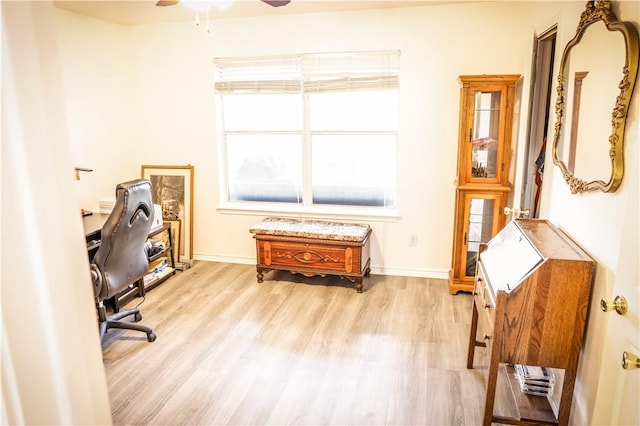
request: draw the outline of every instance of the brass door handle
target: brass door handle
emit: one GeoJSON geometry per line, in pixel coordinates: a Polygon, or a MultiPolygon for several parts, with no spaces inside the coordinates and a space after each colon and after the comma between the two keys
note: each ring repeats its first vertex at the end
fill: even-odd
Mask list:
{"type": "Polygon", "coordinates": [[[609,312],[614,309],[619,315],[625,315],[627,312],[627,302],[624,297],[619,295],[612,301],[602,298],[600,304],[601,310],[604,312],[609,312]]]}
{"type": "Polygon", "coordinates": [[[632,353],[624,351],[622,355],[622,368],[626,370],[636,369],[640,368],[640,360],[637,356],[632,353]]]}

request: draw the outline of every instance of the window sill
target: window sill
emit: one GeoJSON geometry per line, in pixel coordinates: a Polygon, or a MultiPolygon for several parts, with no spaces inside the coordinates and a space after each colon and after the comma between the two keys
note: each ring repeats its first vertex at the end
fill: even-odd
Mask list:
{"type": "Polygon", "coordinates": [[[400,214],[396,208],[390,209],[367,207],[341,206],[303,206],[295,204],[290,205],[283,203],[279,203],[275,205],[270,203],[259,203],[243,202],[233,203],[227,202],[220,204],[216,210],[222,214],[261,216],[280,216],[301,218],[316,219],[339,220],[345,219],[352,220],[366,220],[384,222],[396,222],[400,218],[400,214]]]}

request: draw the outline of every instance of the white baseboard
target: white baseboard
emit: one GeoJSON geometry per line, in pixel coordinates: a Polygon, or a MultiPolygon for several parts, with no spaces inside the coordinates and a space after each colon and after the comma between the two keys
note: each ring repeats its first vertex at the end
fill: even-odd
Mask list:
{"type": "Polygon", "coordinates": [[[371,270],[373,274],[382,275],[396,276],[417,277],[421,278],[444,279],[448,279],[448,271],[440,271],[424,269],[393,268],[387,267],[378,267],[372,266],[371,270]]]}
{"type": "MultiPolygon", "coordinates": [[[[438,270],[418,269],[383,267],[372,265],[371,268],[371,273],[375,275],[403,276],[424,278],[441,279],[448,279],[448,270],[442,271],[438,270]]],[[[255,257],[233,256],[221,255],[198,253],[194,253],[194,260],[217,262],[238,264],[255,265],[255,257]]]]}
{"type": "Polygon", "coordinates": [[[255,265],[256,261],[255,257],[234,256],[205,254],[199,253],[194,253],[194,260],[215,262],[226,263],[238,264],[255,265]]]}

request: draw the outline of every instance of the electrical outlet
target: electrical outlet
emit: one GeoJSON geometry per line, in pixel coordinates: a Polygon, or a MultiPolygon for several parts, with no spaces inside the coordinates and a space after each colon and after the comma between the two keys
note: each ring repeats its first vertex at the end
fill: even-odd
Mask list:
{"type": "Polygon", "coordinates": [[[412,246],[417,246],[417,235],[415,234],[411,234],[409,237],[409,245],[412,246]]]}

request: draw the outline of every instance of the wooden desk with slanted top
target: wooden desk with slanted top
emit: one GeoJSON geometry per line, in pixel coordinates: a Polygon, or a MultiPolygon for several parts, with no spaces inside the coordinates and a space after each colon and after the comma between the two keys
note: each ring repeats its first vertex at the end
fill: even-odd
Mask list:
{"type": "Polygon", "coordinates": [[[370,275],[370,251],[369,247],[371,228],[365,224],[349,224],[315,220],[303,220],[279,218],[268,218],[250,228],[256,240],[257,260],[257,279],[259,283],[263,282],[263,274],[272,270],[287,270],[293,273],[299,273],[308,277],[315,276],[337,275],[354,283],[357,292],[363,292],[363,277],[370,275]]]}

